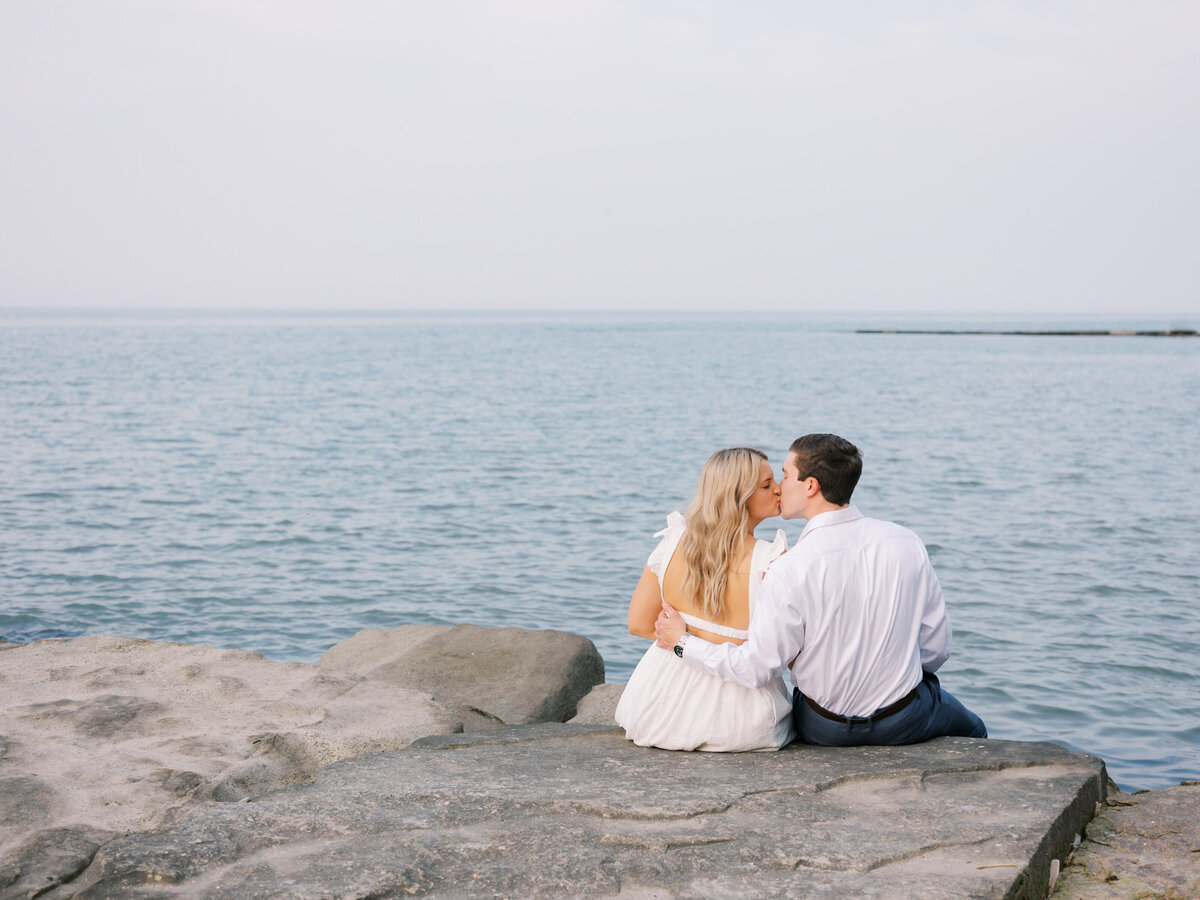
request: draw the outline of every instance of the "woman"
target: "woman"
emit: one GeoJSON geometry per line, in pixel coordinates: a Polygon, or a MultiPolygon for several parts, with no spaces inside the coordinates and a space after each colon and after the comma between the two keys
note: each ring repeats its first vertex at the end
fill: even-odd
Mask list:
{"type": "MultiPolygon", "coordinates": [[[[695,498],[684,516],[672,512],[635,590],[627,615],[630,633],[654,641],[654,623],[664,600],[682,614],[691,632],[712,642],[744,642],[767,565],[786,550],[786,537],[780,529],[773,542],[755,540],[754,529],[763,520],[780,514],[779,489],[764,453],[750,448],[733,448],[715,452],[704,465],[695,498]]],[[[683,750],[730,751],[779,749],[793,738],[790,696],[780,677],[757,691],[728,682],[686,664],[671,651],[652,645],[634,671],[614,713],[629,739],[640,745],[683,750]]]]}

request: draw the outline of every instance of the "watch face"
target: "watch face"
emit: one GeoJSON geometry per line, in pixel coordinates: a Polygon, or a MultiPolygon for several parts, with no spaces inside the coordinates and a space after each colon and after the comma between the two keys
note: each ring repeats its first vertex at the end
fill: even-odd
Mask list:
{"type": "Polygon", "coordinates": [[[676,656],[682,658],[683,654],[683,648],[682,644],[676,644],[674,647],[674,652],[676,656]]]}

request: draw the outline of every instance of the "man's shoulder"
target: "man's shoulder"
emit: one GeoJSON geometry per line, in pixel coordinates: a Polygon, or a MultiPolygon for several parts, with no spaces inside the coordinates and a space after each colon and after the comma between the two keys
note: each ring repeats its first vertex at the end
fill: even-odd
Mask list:
{"type": "Polygon", "coordinates": [[[892,521],[876,519],[863,520],[870,523],[865,530],[863,544],[886,544],[899,548],[904,547],[923,556],[926,552],[924,543],[918,534],[909,528],[892,521]]]}
{"type": "Polygon", "coordinates": [[[828,528],[818,528],[805,535],[792,550],[781,559],[792,558],[795,564],[804,559],[885,543],[913,543],[924,546],[919,536],[910,529],[892,521],[863,516],[859,516],[851,520],[828,528]]]}
{"type": "Polygon", "coordinates": [[[920,540],[919,536],[912,530],[893,521],[863,517],[862,521],[866,528],[882,535],[920,540]]]}

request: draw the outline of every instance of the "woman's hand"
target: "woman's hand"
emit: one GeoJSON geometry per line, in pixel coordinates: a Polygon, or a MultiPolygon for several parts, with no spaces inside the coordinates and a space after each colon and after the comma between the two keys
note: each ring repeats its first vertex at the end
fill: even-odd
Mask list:
{"type": "Polygon", "coordinates": [[[687,629],[681,615],[668,603],[664,600],[661,605],[661,609],[654,626],[657,646],[668,650],[672,649],[679,639],[687,629]]]}

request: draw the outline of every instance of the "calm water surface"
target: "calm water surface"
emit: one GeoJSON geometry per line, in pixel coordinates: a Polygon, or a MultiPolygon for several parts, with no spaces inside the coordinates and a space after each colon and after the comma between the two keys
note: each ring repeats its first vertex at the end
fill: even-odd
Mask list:
{"type": "MultiPolygon", "coordinates": [[[[1123,787],[1156,787],[1200,776],[1200,423],[1200,339],[899,335],[855,335],[854,327],[966,326],[961,322],[650,316],[348,316],[44,315],[11,312],[0,315],[0,634],[12,640],[103,632],[256,650],[276,659],[313,661],[330,645],[364,628],[469,622],[574,631],[592,639],[605,657],[609,681],[625,681],[647,644],[624,633],[627,601],[667,511],[686,505],[703,459],[721,445],[756,444],[780,464],[790,439],[809,430],[839,432],[863,448],[866,468],[854,501],[865,514],[897,520],[923,536],[945,587],[957,648],[943,672],[945,684],[985,718],[993,737],[1052,741],[1100,755],[1123,787]]],[[[773,520],[760,533],[784,527],[793,541],[803,524],[773,520]]],[[[972,320],[969,327],[1030,326],[972,320]]]]}

